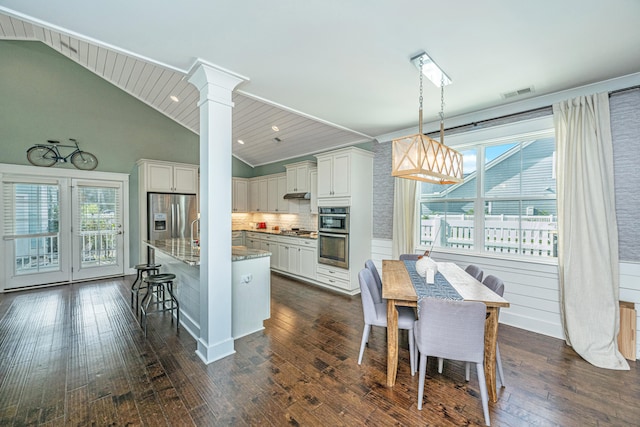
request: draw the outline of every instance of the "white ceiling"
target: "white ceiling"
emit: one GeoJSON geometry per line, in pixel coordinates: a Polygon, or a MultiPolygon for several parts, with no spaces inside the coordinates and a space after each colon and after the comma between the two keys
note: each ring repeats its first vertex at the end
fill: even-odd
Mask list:
{"type": "MultiPolygon", "coordinates": [[[[445,91],[445,116],[460,116],[531,98],[640,72],[640,0],[541,0],[534,2],[516,2],[508,0],[412,1],[274,1],[201,1],[161,2],[151,0],[96,2],[81,0],[0,0],[0,38],[11,39],[39,39],[193,130],[198,131],[197,93],[182,79],[198,57],[251,79],[239,86],[235,98],[233,139],[245,139],[245,145],[234,144],[234,155],[255,166],[367,140],[417,125],[417,72],[408,58],[424,49],[454,81],[445,91]],[[532,87],[533,93],[506,99],[501,94],[532,87]],[[167,100],[170,93],[181,97],[179,104],[167,100]],[[270,128],[274,123],[282,129],[277,136],[270,128]],[[274,144],[275,135],[284,140],[274,144]]],[[[440,105],[439,88],[425,85],[425,122],[435,121],[440,105]]]]}

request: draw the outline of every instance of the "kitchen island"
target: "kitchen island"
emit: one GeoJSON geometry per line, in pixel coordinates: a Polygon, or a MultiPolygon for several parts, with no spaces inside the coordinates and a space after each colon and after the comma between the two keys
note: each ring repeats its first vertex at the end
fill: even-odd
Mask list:
{"type": "MultiPolygon", "coordinates": [[[[263,321],[270,317],[270,252],[241,246],[232,246],[232,337],[236,339],[254,332],[264,329],[263,321]]],[[[176,275],[174,289],[180,305],[182,326],[197,340],[200,335],[200,248],[192,247],[189,239],[168,239],[164,240],[144,241],[152,250],[150,262],[162,264],[161,273],[172,273],[176,275]]]]}

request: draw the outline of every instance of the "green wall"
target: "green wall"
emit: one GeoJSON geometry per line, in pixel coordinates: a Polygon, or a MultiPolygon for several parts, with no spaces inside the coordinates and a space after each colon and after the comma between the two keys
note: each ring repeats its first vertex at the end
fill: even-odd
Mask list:
{"type": "Polygon", "coordinates": [[[99,162],[97,170],[111,172],[130,173],[135,166],[135,160],[146,158],[199,164],[199,136],[182,126],[40,42],[12,41],[0,41],[0,139],[3,149],[1,163],[28,164],[25,153],[32,144],[44,142],[48,139],[65,141],[69,138],[77,138],[81,148],[96,155],[99,162]]]}

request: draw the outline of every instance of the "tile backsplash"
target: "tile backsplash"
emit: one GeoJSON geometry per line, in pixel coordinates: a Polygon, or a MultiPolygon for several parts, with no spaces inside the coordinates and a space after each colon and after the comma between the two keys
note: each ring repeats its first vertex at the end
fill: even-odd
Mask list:
{"type": "Polygon", "coordinates": [[[277,226],[281,229],[286,229],[297,228],[316,231],[318,226],[317,222],[318,220],[317,214],[306,213],[292,214],[260,213],[232,213],[232,229],[253,229],[256,222],[266,222],[267,228],[270,230],[277,226]]]}

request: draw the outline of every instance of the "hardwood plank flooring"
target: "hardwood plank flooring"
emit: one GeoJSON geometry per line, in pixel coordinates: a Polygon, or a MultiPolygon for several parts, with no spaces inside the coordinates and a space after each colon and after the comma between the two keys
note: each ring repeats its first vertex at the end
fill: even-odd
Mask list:
{"type": "MultiPolygon", "coordinates": [[[[274,274],[272,278],[272,311],[265,330],[235,341],[236,354],[205,366],[195,354],[196,343],[183,329],[177,335],[168,315],[153,316],[149,321],[149,333],[146,340],[129,304],[129,290],[133,277],[0,294],[0,426],[113,426],[136,425],[159,426],[280,426],[284,425],[335,426],[467,426],[484,425],[477,381],[474,373],[469,383],[464,381],[464,364],[446,360],[443,374],[438,374],[435,360],[429,360],[423,410],[416,408],[418,378],[410,376],[406,334],[401,334],[398,380],[395,388],[386,388],[386,334],[383,328],[374,328],[361,366],[356,365],[363,324],[360,298],[339,295],[274,274]]],[[[640,373],[636,362],[631,363],[631,371],[600,370],[584,361],[560,340],[500,324],[499,339],[507,386],[499,390],[499,401],[489,407],[493,426],[640,426],[640,373]]]]}

